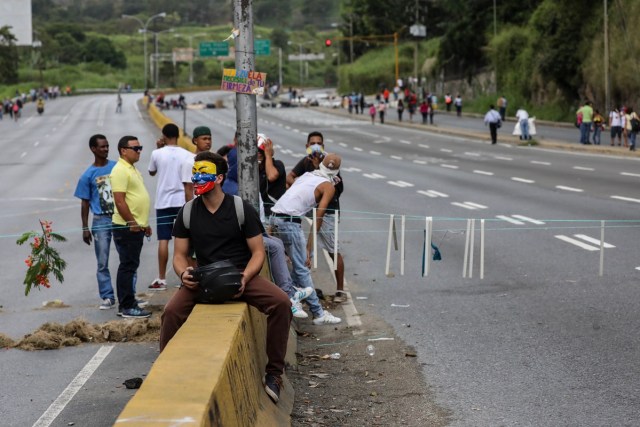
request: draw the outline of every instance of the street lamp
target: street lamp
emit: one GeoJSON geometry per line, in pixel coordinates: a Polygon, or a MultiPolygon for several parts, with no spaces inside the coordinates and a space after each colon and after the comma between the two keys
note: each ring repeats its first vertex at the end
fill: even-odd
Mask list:
{"type": "Polygon", "coordinates": [[[123,14],[122,17],[123,19],[127,18],[136,20],[141,25],[144,39],[143,38],[144,54],[144,86],[145,90],[148,89],[148,85],[147,72],[148,68],[147,55],[147,42],[146,35],[148,26],[154,19],[158,18],[162,18],[166,17],[166,13],[162,12],[152,16],[145,22],[135,16],[123,14]]]}
{"type": "Polygon", "coordinates": [[[191,59],[189,65],[189,84],[193,86],[193,58],[194,54],[192,45],[194,37],[198,37],[205,36],[208,34],[202,33],[192,35],[188,35],[176,34],[175,37],[187,37],[189,40],[189,46],[191,54],[191,59]]]}
{"type": "Polygon", "coordinates": [[[307,41],[302,43],[298,43],[290,41],[288,41],[289,46],[290,45],[298,45],[299,49],[299,73],[300,85],[300,89],[302,92],[303,80],[303,67],[302,62],[303,62],[302,58],[303,52],[303,45],[307,44],[316,43],[313,41],[307,41]]]}
{"type": "Polygon", "coordinates": [[[172,28],[168,29],[157,32],[146,30],[154,35],[155,52],[154,57],[154,73],[155,89],[158,89],[159,81],[159,66],[158,61],[159,63],[158,42],[158,35],[162,33],[176,31],[172,28]]]}

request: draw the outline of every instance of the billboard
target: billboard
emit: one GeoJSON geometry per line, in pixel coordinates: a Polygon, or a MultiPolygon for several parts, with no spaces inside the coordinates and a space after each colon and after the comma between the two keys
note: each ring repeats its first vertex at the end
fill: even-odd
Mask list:
{"type": "Polygon", "coordinates": [[[0,0],[0,27],[9,25],[11,33],[17,38],[16,44],[20,46],[31,46],[33,41],[32,38],[32,17],[31,0],[0,0]]]}

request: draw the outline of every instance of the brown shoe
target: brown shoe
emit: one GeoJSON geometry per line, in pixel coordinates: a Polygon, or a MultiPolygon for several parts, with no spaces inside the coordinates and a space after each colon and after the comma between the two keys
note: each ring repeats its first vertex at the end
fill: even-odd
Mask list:
{"type": "Polygon", "coordinates": [[[346,293],[339,291],[338,290],[333,298],[333,302],[336,303],[342,303],[347,301],[348,299],[348,297],[346,293]]]}

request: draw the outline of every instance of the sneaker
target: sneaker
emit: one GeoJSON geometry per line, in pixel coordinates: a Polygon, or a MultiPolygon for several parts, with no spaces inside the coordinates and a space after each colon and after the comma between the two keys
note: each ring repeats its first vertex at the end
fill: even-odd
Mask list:
{"type": "Polygon", "coordinates": [[[166,280],[156,279],[152,282],[153,283],[147,287],[151,291],[164,291],[167,289],[166,280]]]}
{"type": "Polygon", "coordinates": [[[279,401],[280,390],[282,387],[282,381],[280,377],[270,374],[266,374],[264,383],[265,385],[265,390],[268,395],[275,404],[279,401]]]}
{"type": "Polygon", "coordinates": [[[346,301],[347,301],[348,297],[347,294],[341,291],[337,291],[335,294],[335,296],[333,298],[333,302],[336,303],[342,303],[346,301]]]}
{"type": "Polygon", "coordinates": [[[99,307],[100,310],[105,310],[112,309],[114,306],[115,302],[109,299],[110,298],[105,298],[99,307]]]}
{"type": "Polygon", "coordinates": [[[315,289],[312,287],[307,287],[303,288],[294,288],[297,290],[292,298],[292,300],[301,301],[307,298],[312,295],[315,289]]]}
{"type": "Polygon", "coordinates": [[[149,302],[145,300],[140,299],[136,299],[136,304],[137,302],[138,307],[143,308],[149,305],[149,302]]]}
{"type": "Polygon", "coordinates": [[[341,318],[334,316],[329,312],[325,310],[323,315],[312,320],[314,325],[318,325],[337,324],[341,322],[341,318]]]}
{"type": "Polygon", "coordinates": [[[125,309],[123,310],[121,316],[124,318],[147,318],[151,316],[151,313],[138,307],[133,307],[135,308],[125,309]]]}
{"type": "Polygon", "coordinates": [[[303,310],[301,305],[299,301],[294,301],[296,300],[291,299],[292,305],[291,310],[293,314],[294,317],[299,318],[308,318],[308,314],[303,310]]]}

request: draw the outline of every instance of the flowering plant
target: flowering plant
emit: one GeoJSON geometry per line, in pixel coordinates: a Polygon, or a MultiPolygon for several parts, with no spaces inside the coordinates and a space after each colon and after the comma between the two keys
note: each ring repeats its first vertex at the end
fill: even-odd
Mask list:
{"type": "Polygon", "coordinates": [[[62,283],[64,279],[62,273],[66,266],[66,262],[61,258],[57,250],[53,248],[50,244],[52,240],[60,242],[67,240],[62,236],[52,232],[51,222],[40,220],[42,232],[29,231],[25,233],[17,240],[16,244],[21,245],[31,239],[34,240],[30,243],[31,249],[31,254],[24,260],[28,268],[24,279],[25,289],[25,296],[27,296],[33,287],[41,287],[50,288],[50,284],[49,275],[52,274],[58,281],[62,283]]]}

